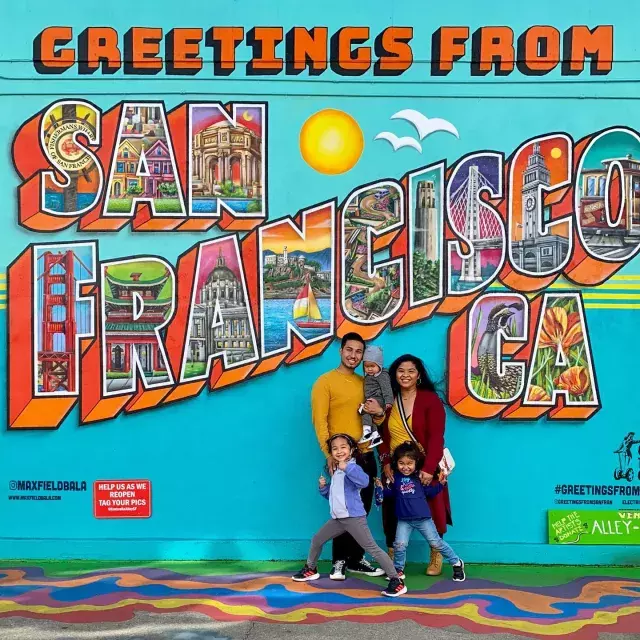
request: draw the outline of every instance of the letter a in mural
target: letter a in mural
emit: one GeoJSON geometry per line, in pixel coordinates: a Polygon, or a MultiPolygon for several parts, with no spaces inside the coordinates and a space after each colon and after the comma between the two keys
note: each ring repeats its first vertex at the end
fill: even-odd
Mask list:
{"type": "Polygon", "coordinates": [[[116,144],[108,181],[108,197],[104,215],[114,217],[132,217],[139,204],[150,207],[150,216],[175,217],[182,218],[186,216],[181,183],[167,122],[164,104],[159,102],[131,103],[122,103],[116,144]]]}
{"type": "Polygon", "coordinates": [[[210,373],[210,364],[215,357],[223,356],[225,369],[253,362],[257,359],[256,337],[237,238],[233,236],[222,238],[200,244],[191,304],[188,338],[182,366],[182,381],[190,381],[208,377],[210,373]]]}
{"type": "Polygon", "coordinates": [[[559,395],[563,400],[562,404],[568,407],[598,407],[599,403],[583,304],[579,293],[560,293],[556,294],[544,294],[533,354],[529,371],[525,396],[525,404],[538,405],[557,405],[559,395]]]}

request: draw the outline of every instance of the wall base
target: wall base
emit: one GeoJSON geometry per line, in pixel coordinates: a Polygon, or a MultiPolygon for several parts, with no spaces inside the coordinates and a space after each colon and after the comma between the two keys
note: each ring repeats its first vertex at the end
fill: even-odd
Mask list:
{"type": "MultiPolygon", "coordinates": [[[[300,560],[307,556],[309,540],[238,540],[116,539],[33,539],[1,538],[0,543],[0,556],[3,560],[48,559],[117,560],[237,560],[253,561],[270,560],[300,560]]],[[[523,543],[496,543],[460,542],[447,538],[457,553],[468,563],[499,564],[583,565],[636,566],[640,565],[640,548],[631,546],[563,546],[523,543]]],[[[408,551],[408,562],[424,562],[429,555],[426,543],[417,540],[411,542],[408,551]]],[[[328,560],[330,546],[326,545],[322,558],[328,560]]],[[[384,548],[384,541],[379,541],[380,546],[384,548]]]]}

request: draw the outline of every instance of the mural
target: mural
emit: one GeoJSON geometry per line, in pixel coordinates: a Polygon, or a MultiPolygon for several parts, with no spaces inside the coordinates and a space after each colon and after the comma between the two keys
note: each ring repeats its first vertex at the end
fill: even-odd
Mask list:
{"type": "MultiPolygon", "coordinates": [[[[507,161],[501,153],[482,152],[465,155],[446,172],[444,161],[408,173],[399,180],[383,180],[354,189],[338,208],[332,200],[300,211],[297,216],[265,224],[241,216],[264,214],[261,206],[250,212],[247,205],[263,199],[262,131],[267,117],[264,105],[235,104],[233,118],[217,103],[200,103],[183,112],[201,128],[190,142],[192,182],[200,185],[191,202],[209,203],[193,215],[208,218],[201,231],[217,223],[227,229],[249,222],[244,238],[234,234],[198,244],[183,254],[177,266],[181,294],[176,298],[174,267],[164,259],[141,256],[101,263],[99,319],[94,317],[94,306],[77,293],[79,284],[92,281],[99,240],[89,241],[66,250],[67,244],[37,244],[26,251],[39,265],[36,271],[18,257],[8,272],[29,288],[21,291],[35,310],[33,335],[25,334],[26,323],[12,323],[8,340],[26,346],[34,361],[34,385],[29,399],[11,391],[23,385],[21,374],[9,377],[10,416],[10,428],[32,426],[21,409],[37,397],[67,397],[72,404],[82,393],[76,379],[91,349],[82,356],[74,344],[85,338],[102,353],[103,397],[165,388],[164,392],[144,398],[145,408],[199,393],[201,383],[174,394],[176,385],[208,379],[210,388],[230,384],[321,354],[334,336],[350,327],[373,339],[388,325],[414,323],[435,314],[458,314],[450,332],[450,368],[457,371],[456,341],[465,346],[465,374],[449,377],[448,396],[456,410],[470,419],[499,414],[503,419],[589,418],[600,406],[586,316],[581,294],[570,290],[538,296],[487,292],[495,281],[526,292],[540,292],[562,273],[577,284],[603,283],[635,255],[633,178],[640,137],[633,130],[617,128],[594,134],[575,144],[567,134],[548,134],[522,144],[507,161]],[[583,202],[604,206],[597,233],[582,209],[570,210],[571,202],[583,202]],[[609,163],[606,175],[580,168],[607,156],[622,158],[609,163]],[[575,177],[571,175],[574,147],[583,150],[575,177]],[[459,392],[471,402],[464,408],[456,399],[459,392]],[[502,175],[509,175],[510,190],[504,193],[502,175]],[[224,185],[235,180],[236,198],[224,185]],[[266,370],[258,363],[277,355],[266,370]]],[[[142,185],[163,179],[159,162],[179,176],[169,138],[177,135],[160,102],[119,106],[118,156],[127,157],[142,185]]],[[[157,231],[154,218],[164,219],[162,183],[120,200],[132,215],[138,197],[152,205],[142,216],[157,231]]],[[[111,204],[121,180],[116,159],[108,181],[111,204]]],[[[15,165],[21,165],[26,138],[18,137],[14,145],[15,165]]],[[[49,228],[51,216],[69,216],[64,210],[32,222],[49,228]]],[[[134,408],[112,406],[100,420],[134,408]]],[[[434,125],[417,122],[412,122],[425,138],[434,125]]],[[[50,416],[51,426],[58,426],[68,408],[50,416]]],[[[43,133],[50,125],[50,118],[35,120],[43,133]]],[[[81,421],[91,421],[92,411],[82,411],[81,421]]],[[[331,131],[337,114],[322,124],[331,131]]],[[[176,157],[184,158],[184,147],[177,147],[176,157]]]]}
{"type": "MultiPolygon", "coordinates": [[[[640,308],[640,124],[632,109],[637,7],[626,17],[583,26],[574,22],[597,14],[593,0],[559,3],[556,24],[537,24],[539,7],[501,7],[499,25],[448,25],[441,6],[426,17],[405,0],[394,5],[394,25],[383,24],[389,6],[375,0],[353,21],[350,7],[321,7],[327,15],[345,15],[343,25],[323,26],[313,6],[285,2],[281,11],[295,27],[251,22],[261,12],[254,0],[240,14],[234,5],[216,7],[216,26],[197,21],[203,10],[191,0],[134,7],[113,26],[107,5],[93,5],[81,27],[73,7],[59,7],[55,25],[36,24],[33,17],[51,15],[43,0],[11,4],[7,45],[12,52],[0,75],[0,184],[4,207],[0,285],[0,370],[4,427],[0,432],[0,512],[2,557],[30,557],[32,538],[41,537],[42,557],[297,558],[321,507],[309,498],[307,477],[319,473],[308,398],[315,379],[338,365],[339,339],[352,330],[383,349],[386,364],[408,351],[424,359],[447,410],[446,442],[457,462],[450,489],[457,514],[452,540],[470,562],[628,562],[627,545],[548,544],[547,511],[639,510],[637,434],[629,404],[637,375],[621,375],[621,364],[640,361],[635,314],[640,308]],[[114,500],[147,501],[147,497],[109,495],[128,484],[153,487],[153,511],[125,522],[95,516],[95,482],[114,500]],[[564,460],[534,485],[527,480],[540,472],[540,442],[564,460]],[[243,493],[223,484],[241,461],[252,479],[243,493]],[[508,482],[480,483],[488,450],[508,482]],[[202,496],[215,485],[215,503],[203,509],[202,496]],[[161,15],[164,28],[145,25],[147,15],[161,15]],[[265,491],[256,474],[270,478],[265,491]]],[[[587,625],[568,589],[571,614],[541,623],[526,615],[531,635],[587,625]]],[[[428,585],[403,612],[418,618],[445,592],[428,585]]],[[[502,596],[492,586],[473,585],[467,605],[502,596]]],[[[626,598],[620,586],[605,580],[592,588],[626,598]]],[[[365,602],[367,585],[353,583],[365,602]]]]}

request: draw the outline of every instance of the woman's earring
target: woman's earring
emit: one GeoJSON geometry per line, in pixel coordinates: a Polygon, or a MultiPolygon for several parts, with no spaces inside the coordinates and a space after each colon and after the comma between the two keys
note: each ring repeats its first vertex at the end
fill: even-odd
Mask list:
{"type": "Polygon", "coordinates": [[[418,377],[417,382],[417,384],[421,384],[421,377],[418,377]]]}

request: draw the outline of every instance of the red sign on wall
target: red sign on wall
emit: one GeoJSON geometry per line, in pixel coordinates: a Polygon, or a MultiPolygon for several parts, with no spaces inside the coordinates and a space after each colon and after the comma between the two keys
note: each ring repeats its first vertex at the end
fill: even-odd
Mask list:
{"type": "Polygon", "coordinates": [[[151,483],[147,480],[101,480],[94,482],[94,517],[99,518],[148,518],[151,514],[151,483]]]}

